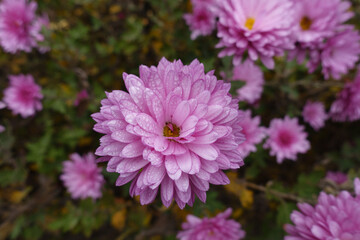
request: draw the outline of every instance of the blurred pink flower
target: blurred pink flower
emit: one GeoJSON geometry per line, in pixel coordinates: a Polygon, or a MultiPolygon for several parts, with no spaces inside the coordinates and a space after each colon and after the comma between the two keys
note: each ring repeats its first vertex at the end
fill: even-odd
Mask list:
{"type": "Polygon", "coordinates": [[[246,233],[241,228],[241,224],[232,219],[228,219],[232,213],[232,209],[230,208],[224,212],[220,213],[216,216],[212,218],[206,218],[201,219],[193,215],[187,215],[187,222],[183,223],[181,227],[184,229],[177,234],[177,238],[181,240],[239,240],[244,238],[246,233]]]}
{"type": "Polygon", "coordinates": [[[70,156],[70,160],[63,162],[63,172],[60,178],[63,182],[65,186],[70,193],[73,199],[84,199],[88,197],[95,199],[100,198],[102,195],[101,189],[104,182],[104,179],[101,173],[101,168],[98,168],[96,162],[94,154],[90,153],[81,157],[79,154],[75,153],[70,156]]]}
{"type": "Polygon", "coordinates": [[[359,71],[354,81],[346,84],[342,91],[339,92],[336,99],[332,104],[330,110],[330,117],[335,121],[345,122],[346,121],[355,121],[360,119],[360,71],[359,71]]]}
{"type": "Polygon", "coordinates": [[[74,102],[74,106],[78,106],[79,105],[81,101],[86,100],[89,98],[89,95],[86,89],[84,89],[79,92],[78,93],[76,98],[74,102]]]}
{"type": "Polygon", "coordinates": [[[251,60],[247,59],[242,63],[234,67],[232,81],[241,81],[245,82],[245,85],[237,90],[238,97],[240,101],[245,101],[249,103],[249,104],[253,104],[260,99],[263,91],[264,80],[263,73],[259,67],[254,64],[251,60]]]}
{"type": "Polygon", "coordinates": [[[24,118],[34,115],[36,111],[42,110],[41,100],[43,97],[40,86],[35,83],[33,77],[30,75],[13,75],[9,76],[10,82],[10,86],[4,90],[4,97],[3,101],[6,103],[8,108],[12,110],[13,114],[20,114],[24,118]]]}
{"type": "Polygon", "coordinates": [[[207,4],[198,4],[193,6],[193,13],[184,15],[184,18],[187,24],[192,32],[191,37],[191,39],[195,39],[199,36],[203,36],[210,35],[215,28],[215,19],[216,17],[210,9],[207,4]]]}
{"type": "Polygon", "coordinates": [[[266,130],[264,127],[260,127],[260,117],[258,116],[251,118],[251,110],[243,111],[244,117],[240,123],[239,123],[242,129],[242,132],[245,136],[245,141],[240,144],[238,148],[243,158],[244,158],[250,154],[250,152],[256,152],[257,148],[256,149],[256,144],[260,143],[266,136],[266,130]]]}
{"type": "Polygon", "coordinates": [[[320,102],[314,102],[308,101],[304,107],[302,113],[302,115],[304,119],[304,121],[311,125],[315,130],[319,130],[321,128],[325,125],[325,122],[328,117],[325,111],[325,109],[324,105],[320,102]]]}
{"type": "Polygon", "coordinates": [[[105,134],[100,140],[100,146],[96,152],[104,161],[108,161],[107,171],[121,173],[115,185],[120,186],[132,181],[130,192],[131,196],[140,195],[140,204],[148,204],[154,200],[159,189],[161,192],[161,198],[164,205],[169,206],[174,198],[180,208],[184,208],[186,204],[192,205],[196,194],[204,203],[210,183],[219,185],[228,184],[229,180],[222,170],[239,168],[244,164],[238,149],[239,144],[244,140],[239,123],[241,119],[238,109],[237,101],[232,99],[229,93],[230,84],[219,80],[213,75],[214,71],[204,74],[204,66],[196,59],[189,65],[183,65],[181,61],[168,62],[164,57],[156,67],[140,66],[140,77],[123,73],[125,85],[129,93],[122,91],[114,91],[107,94],[107,99],[102,100],[101,112],[91,115],[97,123],[93,130],[105,134]]]}
{"type": "Polygon", "coordinates": [[[327,80],[331,75],[334,79],[339,80],[343,74],[346,74],[350,69],[354,68],[356,63],[359,59],[360,49],[360,37],[359,32],[351,27],[349,27],[337,34],[327,40],[321,52],[321,56],[322,72],[327,80]]]}
{"type": "Polygon", "coordinates": [[[30,52],[33,47],[37,47],[37,42],[45,40],[43,36],[40,32],[42,27],[45,23],[44,21],[46,17],[42,17],[38,18],[35,13],[37,6],[37,2],[28,2],[25,0],[3,0],[0,6],[0,43],[6,52],[15,53],[18,51],[23,51],[30,52]]]}
{"type": "Polygon", "coordinates": [[[256,0],[249,1],[245,0],[224,0],[219,2],[219,13],[218,32],[217,36],[221,39],[217,47],[220,48],[225,48],[219,53],[219,57],[230,56],[234,56],[233,61],[235,66],[240,63],[244,53],[246,50],[251,61],[261,60],[267,68],[274,69],[274,56],[283,56],[285,50],[294,49],[294,42],[292,38],[292,29],[294,20],[293,1],[285,0],[272,0],[270,1],[256,0]]]}
{"type": "Polygon", "coordinates": [[[326,38],[334,35],[339,26],[348,20],[353,17],[354,13],[349,11],[351,7],[351,3],[349,1],[337,0],[329,0],[325,1],[321,0],[304,0],[300,1],[295,1],[295,14],[294,35],[297,42],[304,44],[316,44],[321,42],[326,38]]]}
{"type": "Polygon", "coordinates": [[[284,159],[297,160],[297,153],[306,153],[310,148],[310,144],[307,139],[307,134],[304,130],[304,127],[298,124],[298,119],[294,118],[292,119],[287,116],[286,115],[285,119],[274,119],[271,121],[269,129],[266,131],[269,137],[265,143],[263,148],[270,149],[270,156],[276,156],[278,163],[282,163],[284,159]]]}
{"type": "Polygon", "coordinates": [[[347,181],[347,175],[341,172],[336,172],[328,171],[326,175],[326,179],[332,180],[334,182],[338,184],[341,184],[347,181]]]}
{"type": "MultiPolygon", "coordinates": [[[[360,239],[360,203],[359,192],[355,193],[359,196],[354,197],[347,191],[343,191],[337,196],[331,195],[321,192],[318,199],[318,203],[314,207],[306,203],[299,203],[298,207],[300,211],[294,211],[291,215],[291,219],[294,225],[286,224],[285,229],[289,236],[284,237],[284,240],[335,240],[339,239],[350,240],[356,240],[360,239]]],[[[355,189],[360,185],[358,178],[355,182],[355,189]]]]}

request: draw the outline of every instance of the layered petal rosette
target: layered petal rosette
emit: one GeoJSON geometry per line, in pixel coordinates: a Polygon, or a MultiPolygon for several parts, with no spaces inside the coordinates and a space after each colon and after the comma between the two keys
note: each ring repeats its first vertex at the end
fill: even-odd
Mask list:
{"type": "MultiPolygon", "coordinates": [[[[48,21],[47,16],[37,17],[36,15],[37,3],[32,1],[28,2],[27,0],[4,0],[0,5],[0,43],[6,52],[15,53],[18,51],[30,52],[33,47],[37,47],[37,42],[45,40],[43,36],[40,32],[42,27],[48,25],[48,21]]],[[[42,51],[46,50],[42,47],[40,47],[41,52],[42,51]]]]}
{"type": "Polygon", "coordinates": [[[208,218],[206,217],[201,219],[193,215],[187,215],[187,222],[183,223],[182,226],[183,230],[177,234],[177,238],[181,240],[239,240],[244,238],[246,234],[244,230],[241,229],[241,224],[232,219],[228,219],[233,211],[230,208],[225,211],[212,218],[208,218]]]}
{"type": "Polygon", "coordinates": [[[9,75],[10,82],[10,86],[4,90],[4,98],[3,100],[6,104],[8,108],[12,110],[13,114],[20,114],[24,118],[34,115],[36,111],[42,110],[41,100],[43,97],[40,86],[36,84],[32,76],[33,75],[9,75]]]}
{"type": "Polygon", "coordinates": [[[199,36],[206,36],[211,34],[215,28],[216,19],[216,15],[212,12],[209,5],[204,3],[199,3],[195,5],[194,4],[193,11],[191,14],[186,14],[185,13],[184,18],[187,24],[192,32],[191,35],[191,39],[195,39],[199,36]]]}
{"type": "Polygon", "coordinates": [[[81,157],[78,153],[75,153],[70,156],[70,160],[63,162],[63,172],[60,178],[63,182],[65,186],[70,193],[72,198],[77,199],[84,199],[88,197],[95,199],[100,198],[102,195],[101,189],[104,183],[104,179],[101,173],[101,168],[97,167],[95,156],[93,153],[89,153],[81,157]]]}
{"type": "Polygon", "coordinates": [[[249,57],[252,61],[261,60],[267,68],[274,68],[273,56],[283,56],[285,50],[294,49],[294,43],[292,35],[292,31],[294,19],[294,9],[293,1],[285,0],[229,0],[219,1],[219,7],[218,36],[220,41],[217,47],[224,48],[219,54],[219,57],[230,56],[234,56],[233,61],[236,66],[240,63],[244,53],[247,52],[249,57]]]}
{"type": "Polygon", "coordinates": [[[303,126],[298,124],[298,119],[286,116],[284,119],[273,119],[270,123],[270,127],[266,130],[269,137],[264,144],[264,148],[270,149],[270,156],[276,156],[278,163],[282,163],[284,159],[289,159],[295,161],[298,153],[303,153],[307,152],[310,148],[310,144],[307,138],[307,134],[304,130],[303,126]]]}
{"type": "Polygon", "coordinates": [[[238,150],[239,144],[244,140],[238,122],[242,120],[238,110],[237,101],[232,99],[229,93],[230,84],[217,80],[212,71],[205,74],[203,65],[196,60],[189,65],[183,65],[181,61],[170,62],[163,58],[157,67],[140,66],[140,77],[124,73],[125,85],[129,93],[122,91],[114,91],[107,94],[107,98],[102,100],[101,112],[91,115],[97,123],[93,130],[105,134],[100,140],[100,145],[95,154],[104,157],[99,160],[109,161],[106,169],[111,172],[118,172],[120,175],[115,185],[121,186],[131,181],[130,196],[139,195],[141,204],[147,204],[153,201],[160,189],[163,204],[168,207],[174,198],[182,209],[186,204],[192,205],[196,195],[204,202],[206,198],[206,192],[209,188],[209,184],[226,184],[230,181],[221,170],[228,169],[236,169],[243,165],[243,161],[238,150]]]}
{"type": "Polygon", "coordinates": [[[285,229],[288,234],[283,240],[355,240],[360,239],[360,198],[358,189],[360,186],[360,182],[358,178],[355,181],[355,190],[357,197],[352,196],[350,192],[346,191],[342,191],[338,196],[331,195],[321,192],[318,199],[318,203],[314,207],[306,203],[297,204],[300,211],[294,211],[291,215],[291,219],[294,225],[286,224],[285,229]]]}

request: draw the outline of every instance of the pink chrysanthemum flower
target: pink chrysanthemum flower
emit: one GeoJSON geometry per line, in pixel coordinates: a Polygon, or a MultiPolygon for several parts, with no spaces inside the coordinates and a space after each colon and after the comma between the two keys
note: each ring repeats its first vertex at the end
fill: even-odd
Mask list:
{"type": "MultiPolygon", "coordinates": [[[[289,235],[283,239],[288,240],[356,240],[360,239],[360,199],[359,192],[357,192],[358,197],[354,197],[347,191],[343,191],[337,196],[329,195],[323,192],[320,193],[316,206],[314,207],[306,203],[299,203],[298,207],[301,211],[294,211],[291,215],[291,219],[294,225],[286,224],[285,229],[289,235]]],[[[355,181],[355,185],[360,183],[355,181]]]]}
{"type": "Polygon", "coordinates": [[[328,39],[323,48],[321,52],[321,56],[322,72],[327,80],[331,75],[334,79],[339,80],[343,74],[346,74],[350,69],[354,68],[356,63],[359,59],[360,49],[360,37],[359,32],[355,30],[351,27],[349,27],[332,37],[328,39]]]}
{"type": "Polygon", "coordinates": [[[37,47],[37,41],[43,41],[44,39],[40,32],[44,22],[45,17],[38,18],[35,13],[37,6],[36,2],[28,2],[25,0],[3,0],[0,6],[0,42],[5,51],[12,53],[19,51],[23,51],[30,52],[33,47],[37,47]]]}
{"type": "Polygon", "coordinates": [[[243,158],[244,158],[250,154],[250,152],[256,152],[257,148],[256,149],[256,144],[260,143],[266,136],[266,130],[264,127],[260,127],[260,117],[258,116],[251,118],[251,112],[252,111],[248,110],[243,112],[244,116],[243,120],[240,123],[241,128],[246,140],[239,145],[239,150],[243,158]]]}
{"type": "Polygon", "coordinates": [[[351,4],[349,1],[337,0],[329,0],[325,1],[321,0],[302,0],[300,1],[295,1],[295,15],[294,34],[297,42],[306,44],[317,43],[321,42],[322,40],[335,34],[335,32],[340,25],[350,19],[354,14],[349,11],[351,4]]]}
{"type": "Polygon", "coordinates": [[[68,191],[69,191],[73,199],[84,199],[88,197],[95,199],[100,198],[102,195],[101,189],[104,182],[104,179],[101,173],[101,169],[97,167],[97,166],[94,154],[90,153],[81,157],[79,154],[75,153],[70,156],[70,160],[63,162],[63,173],[60,177],[68,191]]]}
{"type": "Polygon", "coordinates": [[[306,153],[310,148],[310,144],[307,139],[307,134],[304,130],[304,127],[298,124],[298,119],[294,118],[292,119],[287,116],[286,115],[285,119],[274,119],[271,121],[269,129],[266,131],[269,137],[265,143],[263,148],[270,149],[270,156],[276,156],[278,163],[282,163],[284,159],[297,160],[297,153],[306,153]]]}
{"type": "Polygon", "coordinates": [[[4,101],[9,109],[11,109],[14,114],[20,114],[24,118],[34,115],[36,111],[42,110],[41,100],[43,97],[40,86],[35,83],[33,77],[30,75],[13,75],[9,76],[10,82],[10,86],[4,90],[4,101]]]}
{"type": "Polygon", "coordinates": [[[245,101],[251,104],[253,104],[260,99],[263,91],[264,80],[263,73],[259,67],[255,65],[250,59],[244,61],[245,62],[234,67],[233,72],[233,76],[232,81],[241,81],[245,82],[245,85],[237,90],[238,97],[240,101],[245,101]]]}
{"type": "Polygon", "coordinates": [[[232,99],[229,93],[230,84],[217,80],[212,71],[204,74],[204,65],[195,60],[189,65],[184,66],[181,61],[168,62],[164,57],[156,67],[140,66],[140,77],[124,73],[123,77],[128,93],[121,91],[114,91],[107,94],[107,99],[103,100],[100,112],[91,115],[97,123],[93,130],[105,134],[100,140],[101,144],[95,153],[100,156],[104,156],[103,160],[109,160],[107,171],[120,173],[116,185],[121,186],[132,180],[130,191],[131,196],[140,195],[140,204],[147,204],[153,201],[160,189],[163,204],[168,207],[174,198],[181,209],[187,204],[192,205],[196,194],[201,201],[205,201],[209,183],[216,184],[228,184],[229,180],[221,170],[226,169],[236,169],[243,165],[243,161],[238,150],[238,146],[244,139],[238,122],[242,120],[238,110],[237,101],[232,99]]]}
{"type": "Polygon", "coordinates": [[[195,39],[199,36],[205,36],[210,35],[215,28],[216,18],[216,16],[208,4],[204,3],[198,3],[193,6],[193,13],[184,15],[184,18],[187,24],[192,32],[191,35],[191,39],[195,39]]]}
{"type": "Polygon", "coordinates": [[[347,83],[342,91],[338,93],[337,98],[332,104],[330,110],[330,115],[333,120],[342,122],[349,121],[355,121],[360,119],[360,71],[357,76],[353,82],[347,83]]]}
{"type": "Polygon", "coordinates": [[[228,219],[232,213],[232,209],[230,208],[224,212],[220,213],[216,216],[212,218],[206,218],[201,219],[193,215],[187,215],[187,222],[182,224],[183,231],[181,231],[177,234],[177,238],[181,240],[239,240],[244,238],[246,233],[241,228],[241,224],[232,219],[228,219]]]}
{"type": "Polygon", "coordinates": [[[302,112],[302,116],[303,116],[305,122],[309,123],[315,130],[318,130],[323,127],[328,116],[327,116],[324,105],[320,102],[312,102],[308,101],[304,107],[302,112]]]}
{"type": "Polygon", "coordinates": [[[341,184],[347,181],[348,178],[347,175],[341,172],[336,172],[328,171],[326,175],[326,179],[332,180],[334,182],[338,184],[341,184]]]}
{"type": "Polygon", "coordinates": [[[256,61],[259,57],[267,68],[274,68],[273,56],[282,56],[285,50],[293,49],[294,45],[292,38],[292,28],[294,17],[293,6],[293,1],[285,0],[273,0],[269,1],[257,0],[247,1],[249,0],[224,0],[219,2],[220,6],[219,11],[218,34],[220,41],[217,47],[224,48],[219,54],[219,57],[230,56],[234,55],[233,61],[235,65],[239,64],[245,51],[247,51],[250,59],[256,61]]]}

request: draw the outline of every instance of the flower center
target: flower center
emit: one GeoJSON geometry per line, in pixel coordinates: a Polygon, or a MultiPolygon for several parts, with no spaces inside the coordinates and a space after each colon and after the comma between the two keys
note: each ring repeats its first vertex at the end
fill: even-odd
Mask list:
{"type": "Polygon", "coordinates": [[[303,30],[305,31],[310,29],[312,22],[309,18],[305,16],[305,17],[302,18],[300,22],[300,25],[302,29],[303,30]]]}
{"type": "Polygon", "coordinates": [[[279,140],[282,146],[288,146],[292,144],[294,139],[293,135],[287,131],[284,131],[280,132],[279,136],[279,140]]]}
{"type": "Polygon", "coordinates": [[[180,128],[176,125],[170,122],[166,122],[166,124],[163,129],[163,136],[168,137],[179,137],[180,135],[180,128]]]}
{"type": "Polygon", "coordinates": [[[251,17],[247,18],[247,19],[245,23],[245,27],[249,30],[252,30],[255,23],[255,19],[251,17]]]}

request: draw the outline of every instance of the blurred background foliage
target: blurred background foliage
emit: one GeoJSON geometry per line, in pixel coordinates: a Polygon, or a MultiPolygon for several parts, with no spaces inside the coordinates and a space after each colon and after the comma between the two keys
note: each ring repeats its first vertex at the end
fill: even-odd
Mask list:
{"type": "MultiPolygon", "coordinates": [[[[105,96],[104,91],[123,89],[122,72],[137,74],[139,65],[156,65],[163,55],[170,60],[181,59],[186,65],[197,57],[207,70],[215,69],[218,76],[223,71],[229,77],[232,71],[231,58],[219,59],[215,47],[217,42],[216,33],[207,37],[200,37],[193,42],[190,38],[190,32],[183,19],[183,14],[191,11],[190,1],[134,0],[38,0],[39,12],[48,13],[50,20],[50,29],[45,30],[46,41],[42,44],[52,49],[43,55],[36,51],[12,55],[4,52],[0,53],[0,90],[6,89],[8,82],[7,76],[13,74],[31,74],[42,87],[44,109],[33,117],[25,119],[12,115],[9,110],[2,110],[0,122],[7,130],[0,134],[0,239],[174,239],[187,214],[194,214],[198,216],[213,216],[229,207],[234,209],[232,217],[242,224],[247,233],[246,239],[272,240],[284,237],[283,224],[289,222],[289,216],[298,201],[314,202],[321,189],[331,193],[351,187],[351,181],[337,187],[324,180],[327,170],[342,170],[351,178],[359,174],[360,152],[360,123],[335,123],[328,121],[325,127],[317,132],[306,126],[312,147],[308,153],[300,156],[296,162],[287,161],[279,165],[260,145],[257,151],[245,159],[246,166],[235,172],[227,172],[232,184],[225,186],[211,186],[206,204],[196,201],[193,208],[187,207],[182,211],[174,204],[167,210],[158,199],[148,206],[141,206],[138,199],[129,197],[128,190],[129,186],[115,187],[116,174],[103,171],[106,181],[101,200],[72,200],[59,179],[63,162],[74,152],[83,153],[94,152],[98,145],[100,135],[92,130],[94,123],[89,114],[99,111],[100,102],[105,96]],[[81,101],[77,107],[73,104],[79,92],[85,89],[91,97],[81,101]]],[[[301,116],[301,110],[307,100],[321,100],[328,108],[343,85],[354,78],[354,70],[341,81],[324,81],[320,72],[309,75],[305,67],[292,62],[287,62],[285,58],[278,58],[275,71],[263,69],[266,78],[265,91],[259,104],[255,107],[240,103],[240,108],[253,110],[254,114],[262,116],[262,126],[268,126],[271,118],[282,118],[287,114],[294,117],[301,116]]],[[[360,1],[353,1],[353,11],[357,14],[352,23],[360,23],[360,1]]]]}

